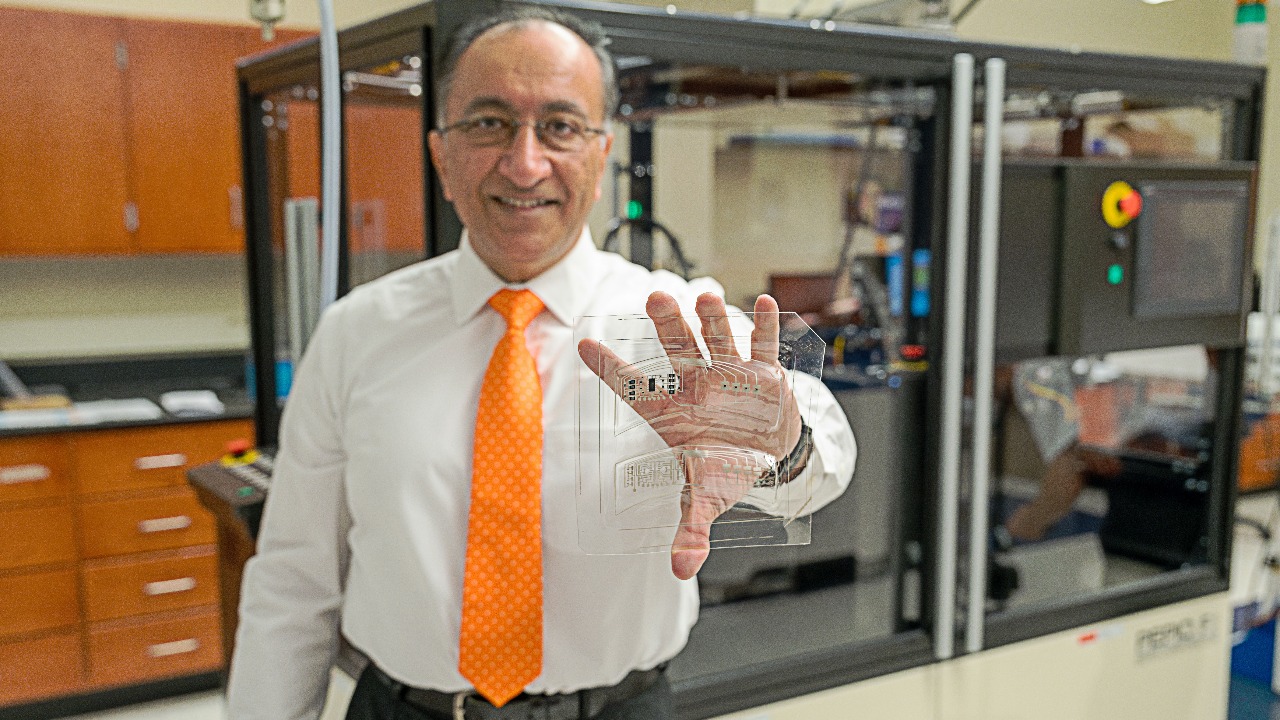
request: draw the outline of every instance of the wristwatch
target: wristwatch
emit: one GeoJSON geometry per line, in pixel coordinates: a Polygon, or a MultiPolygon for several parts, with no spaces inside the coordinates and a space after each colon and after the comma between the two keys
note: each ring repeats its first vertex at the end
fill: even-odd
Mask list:
{"type": "Polygon", "coordinates": [[[784,484],[790,482],[801,474],[805,468],[811,453],[813,444],[811,428],[802,420],[800,437],[796,445],[788,455],[780,460],[771,473],[767,472],[765,476],[774,475],[777,484],[784,484]]]}

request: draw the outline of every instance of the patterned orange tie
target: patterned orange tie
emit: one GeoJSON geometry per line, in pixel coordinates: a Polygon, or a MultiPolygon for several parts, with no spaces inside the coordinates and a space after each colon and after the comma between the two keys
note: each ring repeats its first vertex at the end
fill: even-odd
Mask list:
{"type": "Polygon", "coordinates": [[[491,297],[489,304],[507,320],[507,331],[494,349],[481,389],[475,434],[471,499],[463,594],[459,670],[494,706],[502,706],[539,675],[542,667],[542,612],[543,602],[541,542],[542,392],[534,359],[525,344],[525,327],[545,306],[531,290],[503,290],[491,297]]]}

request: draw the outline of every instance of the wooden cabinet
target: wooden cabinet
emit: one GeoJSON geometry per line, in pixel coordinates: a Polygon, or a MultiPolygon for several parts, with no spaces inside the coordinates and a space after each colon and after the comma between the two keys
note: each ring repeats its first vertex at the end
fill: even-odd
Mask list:
{"type": "Polygon", "coordinates": [[[218,560],[216,552],[209,546],[197,546],[178,550],[168,554],[155,554],[143,559],[116,559],[86,564],[84,571],[84,589],[86,616],[90,621],[101,621],[214,604],[219,600],[218,560]]]}
{"type": "Polygon", "coordinates": [[[83,535],[83,557],[87,559],[183,547],[195,544],[216,542],[216,532],[212,517],[203,511],[190,488],[176,488],[137,498],[83,503],[80,507],[80,525],[83,535]]]}
{"type": "Polygon", "coordinates": [[[219,632],[219,617],[215,609],[194,613],[185,613],[159,619],[141,619],[118,624],[96,627],[89,632],[89,683],[96,686],[110,686],[141,682],[147,680],[206,671],[221,664],[221,648],[219,632]]]}
{"type": "Polygon", "coordinates": [[[91,16],[69,12],[0,8],[0,64],[7,78],[0,91],[0,205],[0,256],[239,252],[244,246],[238,94],[235,60],[308,34],[282,30],[276,43],[263,43],[255,26],[91,16]]]}
{"type": "Polygon", "coordinates": [[[185,481],[185,469],[220,457],[228,440],[253,437],[251,422],[238,420],[139,428],[93,430],[0,440],[0,560],[0,708],[72,693],[81,693],[219,669],[222,665],[218,569],[214,520],[199,504],[185,481]]]}
{"type": "Polygon", "coordinates": [[[0,606],[5,609],[0,615],[0,636],[12,636],[56,629],[75,628],[79,621],[79,608],[76,572],[72,568],[50,572],[36,572],[0,578],[0,606]]]}
{"type": "Polygon", "coordinates": [[[64,504],[57,504],[0,511],[0,570],[31,567],[73,561],[77,555],[75,543],[73,518],[70,507],[64,504]]]}
{"type": "Polygon", "coordinates": [[[116,61],[124,20],[118,19],[0,7],[0,64],[6,77],[0,89],[0,243],[0,253],[29,255],[81,253],[116,254],[128,252],[132,246],[124,215],[128,199],[124,77],[116,61]]]}
{"type": "Polygon", "coordinates": [[[139,212],[134,241],[139,252],[238,251],[244,246],[237,88],[234,67],[236,59],[247,52],[249,28],[207,24],[130,20],[125,27],[125,40],[128,51],[127,85],[130,101],[128,117],[134,200],[139,212]]]}
{"type": "Polygon", "coordinates": [[[71,693],[81,689],[84,683],[84,657],[81,634],[77,632],[62,632],[29,640],[6,641],[0,638],[0,676],[6,680],[0,684],[0,707],[71,693]]]}
{"type": "Polygon", "coordinates": [[[0,503],[9,503],[24,500],[66,498],[70,495],[70,482],[67,459],[64,444],[59,438],[51,437],[14,438],[4,442],[4,454],[0,458],[0,503]]]}
{"type": "Polygon", "coordinates": [[[125,431],[91,432],[77,435],[74,440],[74,464],[78,493],[87,495],[117,491],[166,487],[185,486],[185,471],[187,467],[218,458],[224,451],[225,440],[216,434],[193,433],[184,425],[133,428],[125,431]]]}

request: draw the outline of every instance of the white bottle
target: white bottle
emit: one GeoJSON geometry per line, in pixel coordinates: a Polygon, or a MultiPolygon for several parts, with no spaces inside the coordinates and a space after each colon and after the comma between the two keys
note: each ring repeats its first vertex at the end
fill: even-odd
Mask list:
{"type": "Polygon", "coordinates": [[[1233,61],[1253,65],[1265,65],[1267,61],[1268,28],[1266,18],[1266,5],[1262,2],[1248,2],[1238,5],[1233,34],[1233,61]]]}

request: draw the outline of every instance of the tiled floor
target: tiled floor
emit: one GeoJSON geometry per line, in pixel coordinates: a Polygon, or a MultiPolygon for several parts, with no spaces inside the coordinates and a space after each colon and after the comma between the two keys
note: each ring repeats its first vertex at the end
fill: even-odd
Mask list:
{"type": "MultiPolygon", "coordinates": [[[[77,716],[75,720],[226,720],[224,701],[219,690],[184,697],[154,702],[116,710],[77,716]]],[[[1230,692],[1228,720],[1280,720],[1280,699],[1266,687],[1251,680],[1233,677],[1230,692]]],[[[341,718],[340,712],[325,717],[341,718]]]]}
{"type": "Polygon", "coordinates": [[[142,704],[114,710],[75,716],[76,720],[226,720],[225,704],[220,690],[201,693],[142,704]]]}
{"type": "MultiPolygon", "coordinates": [[[[141,704],[128,707],[76,716],[67,720],[227,720],[225,701],[221,690],[215,690],[141,704]]],[[[354,687],[350,678],[340,672],[334,672],[331,680],[328,705],[320,720],[342,720],[347,702],[354,687]]]]}

